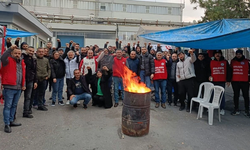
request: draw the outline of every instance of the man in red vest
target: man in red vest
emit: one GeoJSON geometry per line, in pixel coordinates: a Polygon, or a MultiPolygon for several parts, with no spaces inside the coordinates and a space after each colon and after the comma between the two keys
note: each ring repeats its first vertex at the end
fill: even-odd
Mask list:
{"type": "Polygon", "coordinates": [[[244,115],[248,117],[250,116],[249,113],[249,88],[250,78],[248,75],[250,72],[250,68],[249,61],[247,58],[246,60],[242,50],[237,50],[236,53],[236,57],[234,57],[231,61],[231,67],[233,72],[232,77],[232,86],[234,93],[234,103],[235,107],[233,113],[232,111],[231,115],[238,115],[240,114],[239,107],[239,101],[240,91],[241,89],[244,98],[245,106],[245,111],[244,115]]]}
{"type": "Polygon", "coordinates": [[[155,107],[158,108],[159,106],[160,100],[159,89],[161,89],[161,107],[165,109],[166,109],[166,104],[165,106],[166,100],[166,95],[167,77],[167,65],[168,61],[169,61],[169,57],[167,58],[168,60],[165,59],[163,59],[163,53],[159,51],[156,55],[156,59],[154,60],[155,68],[155,73],[153,78],[155,91],[155,101],[156,103],[155,107]]]}
{"type": "Polygon", "coordinates": [[[119,84],[121,85],[121,89],[122,101],[124,97],[124,93],[123,82],[122,76],[124,73],[124,68],[126,64],[126,58],[122,57],[122,51],[123,50],[119,49],[117,50],[116,51],[116,57],[114,57],[113,70],[113,75],[114,91],[114,96],[115,102],[114,107],[117,107],[118,106],[119,98],[118,89],[119,91],[119,84]]]}
{"type": "MultiPolygon", "coordinates": [[[[226,82],[227,86],[230,86],[231,76],[231,69],[227,60],[226,61],[222,55],[222,51],[220,50],[215,50],[214,53],[214,61],[213,59],[210,63],[210,71],[209,81],[213,82],[214,85],[223,86],[221,87],[225,88],[225,84],[226,82]]],[[[220,107],[221,111],[220,114],[223,115],[225,114],[225,109],[224,111],[225,105],[225,94],[224,94],[222,99],[220,107]]]]}
{"type": "Polygon", "coordinates": [[[11,133],[11,126],[21,126],[20,122],[19,124],[14,122],[14,117],[16,110],[17,105],[21,94],[21,91],[26,89],[25,84],[25,65],[24,60],[21,59],[21,50],[16,47],[18,46],[14,45],[4,53],[1,58],[2,66],[1,70],[2,80],[2,84],[4,89],[3,91],[4,101],[4,106],[3,113],[5,126],[4,131],[7,133],[11,133]]]}

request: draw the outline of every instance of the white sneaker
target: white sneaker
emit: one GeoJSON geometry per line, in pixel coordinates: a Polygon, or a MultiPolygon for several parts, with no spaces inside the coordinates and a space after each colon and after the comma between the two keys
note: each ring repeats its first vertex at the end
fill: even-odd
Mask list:
{"type": "Polygon", "coordinates": [[[70,103],[70,101],[68,99],[66,103],[68,106],[70,103]]]}
{"type": "Polygon", "coordinates": [[[77,103],[77,105],[80,105],[81,104],[79,100],[77,103]]]}
{"type": "Polygon", "coordinates": [[[225,115],[225,110],[223,108],[220,112],[221,115],[225,115]]]}

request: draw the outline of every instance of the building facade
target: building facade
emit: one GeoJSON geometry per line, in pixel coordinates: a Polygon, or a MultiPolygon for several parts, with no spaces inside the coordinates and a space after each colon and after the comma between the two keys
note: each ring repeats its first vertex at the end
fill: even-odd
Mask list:
{"type": "Polygon", "coordinates": [[[181,27],[189,24],[182,23],[182,15],[184,4],[182,3],[171,3],[151,2],[127,0],[42,0],[22,0],[22,5],[33,14],[53,32],[53,36],[52,41],[56,47],[56,40],[57,38],[61,39],[62,43],[68,42],[71,40],[78,42],[81,46],[92,45],[96,44],[102,47],[108,40],[112,46],[114,45],[116,36],[125,43],[132,43],[138,40],[137,35],[140,26],[168,26],[181,27]]]}
{"type": "MultiPolygon", "coordinates": [[[[0,2],[0,25],[5,26],[8,28],[12,29],[25,31],[30,32],[36,33],[38,34],[30,37],[26,37],[21,39],[21,42],[25,41],[26,42],[31,46],[38,47],[44,46],[53,35],[53,33],[42,23],[34,16],[28,11],[18,3],[13,3],[9,4],[4,2],[0,2]]],[[[15,39],[14,40],[13,38],[12,43],[14,43],[15,39]]]]}

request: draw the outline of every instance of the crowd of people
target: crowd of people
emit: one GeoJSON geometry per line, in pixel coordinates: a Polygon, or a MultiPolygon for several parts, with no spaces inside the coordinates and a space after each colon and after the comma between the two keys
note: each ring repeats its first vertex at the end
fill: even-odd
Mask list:
{"type": "MultiPolygon", "coordinates": [[[[63,89],[65,78],[66,78],[67,91],[66,104],[69,104],[76,108],[79,104],[80,100],[83,100],[83,108],[87,109],[90,101],[92,100],[92,106],[97,106],[106,108],[119,107],[119,100],[124,100],[124,88],[122,75],[125,66],[135,73],[138,78],[138,82],[142,82],[149,88],[153,89],[154,94],[155,108],[161,107],[166,109],[166,104],[177,106],[178,102],[180,103],[179,111],[185,110],[189,111],[191,98],[197,96],[200,84],[204,82],[211,82],[215,85],[224,87],[233,84],[235,110],[230,114],[235,115],[240,114],[239,103],[240,90],[242,90],[245,103],[245,115],[249,117],[249,86],[250,80],[249,75],[249,60],[244,57],[242,49],[237,50],[235,58],[229,63],[223,56],[221,50],[213,50],[213,59],[210,58],[207,53],[201,53],[195,54],[195,50],[191,48],[187,54],[178,47],[175,49],[163,52],[159,43],[157,49],[153,49],[151,43],[145,43],[142,47],[139,41],[131,46],[129,42],[123,47],[122,42],[116,39],[115,46],[111,46],[108,41],[104,44],[104,48],[101,48],[97,45],[82,47],[77,43],[71,41],[65,44],[66,48],[62,48],[61,39],[57,39],[57,47],[52,47],[52,43],[48,42],[45,48],[40,47],[36,49],[24,42],[19,46],[20,37],[16,39],[15,44],[12,45],[9,38],[7,38],[7,49],[1,57],[1,73],[3,90],[4,104],[3,114],[5,126],[4,131],[10,134],[12,126],[21,126],[20,123],[15,122],[15,115],[18,102],[23,90],[24,93],[23,118],[33,118],[32,109],[36,109],[42,111],[48,111],[45,95],[47,87],[51,92],[51,106],[60,105],[64,105],[63,89]]],[[[225,97],[224,95],[221,104],[221,115],[225,115],[225,97]]],[[[193,108],[198,108],[196,103],[193,108]]]]}

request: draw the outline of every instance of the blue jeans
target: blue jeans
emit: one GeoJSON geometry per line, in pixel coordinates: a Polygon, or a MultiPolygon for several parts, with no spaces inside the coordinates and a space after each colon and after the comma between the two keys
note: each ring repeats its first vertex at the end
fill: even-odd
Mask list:
{"type": "Polygon", "coordinates": [[[56,102],[56,97],[58,94],[58,101],[62,101],[63,88],[64,84],[64,78],[58,78],[55,80],[57,80],[55,84],[53,81],[52,88],[53,88],[52,95],[52,101],[55,102],[56,102]]]}
{"type": "Polygon", "coordinates": [[[143,70],[140,71],[140,76],[141,82],[145,83],[148,88],[150,88],[151,84],[150,80],[150,76],[145,76],[145,71],[143,70]]]}
{"type": "Polygon", "coordinates": [[[161,89],[161,103],[166,103],[166,90],[167,80],[154,80],[155,95],[155,101],[156,103],[160,103],[159,89],[161,89]]]}
{"type": "Polygon", "coordinates": [[[17,105],[21,94],[21,90],[8,89],[4,89],[3,91],[4,101],[4,107],[3,111],[4,121],[5,125],[8,125],[11,124],[9,123],[14,121],[14,118],[16,110],[17,105]]]}
{"type": "Polygon", "coordinates": [[[123,82],[122,78],[118,77],[113,77],[114,87],[114,95],[115,103],[118,103],[119,99],[119,83],[121,85],[121,89],[122,99],[124,99],[124,91],[123,82]]]}
{"type": "Polygon", "coordinates": [[[80,100],[84,100],[84,104],[87,105],[91,99],[91,94],[87,93],[82,93],[84,94],[77,95],[76,94],[74,98],[73,96],[73,98],[70,102],[71,105],[78,104],[76,103],[80,100]]]}

